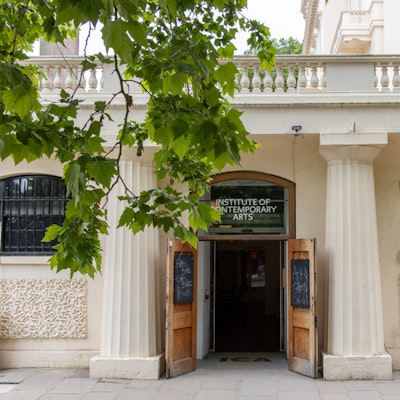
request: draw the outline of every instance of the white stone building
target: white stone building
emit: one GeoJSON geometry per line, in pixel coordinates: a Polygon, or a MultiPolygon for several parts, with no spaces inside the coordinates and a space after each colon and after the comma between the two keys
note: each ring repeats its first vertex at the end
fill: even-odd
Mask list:
{"type": "MultiPolygon", "coordinates": [[[[262,356],[273,351],[287,355],[289,368],[313,377],[320,371],[325,379],[391,379],[392,369],[400,369],[400,54],[392,39],[394,14],[399,14],[397,0],[353,1],[337,0],[323,1],[303,0],[302,10],[307,21],[303,56],[277,56],[276,78],[260,75],[254,57],[237,57],[235,61],[242,71],[241,88],[232,103],[243,112],[244,124],[261,146],[254,155],[244,155],[241,169],[231,168],[215,176],[209,200],[226,212],[221,225],[199,234],[199,249],[193,258],[184,248],[182,259],[180,245],[153,229],[134,236],[115,225],[120,210],[116,197],[109,202],[110,236],[104,239],[104,272],[94,280],[53,273],[47,264],[46,249],[39,248],[25,222],[25,241],[13,223],[32,216],[60,216],[62,190],[51,191],[51,200],[45,189],[33,189],[38,182],[43,188],[56,186],[63,169],[53,159],[15,166],[9,159],[1,164],[0,172],[1,220],[0,289],[0,368],[39,366],[53,367],[90,367],[91,376],[158,378],[167,366],[170,376],[195,368],[195,360],[212,352],[251,352],[262,356]],[[178,271],[181,265],[190,266],[189,281],[193,290],[181,301],[178,296],[179,286],[170,277],[166,285],[167,269],[178,271]],[[25,205],[39,195],[53,204],[51,211],[25,205]],[[30,199],[22,198],[22,186],[31,189],[30,199]],[[246,71],[255,70],[251,82],[246,71]]],[[[156,185],[151,162],[152,148],[148,147],[140,160],[127,150],[120,170],[135,191],[156,185]]],[[[62,58],[46,56],[34,58],[49,78],[40,82],[43,100],[56,98],[60,87],[68,88],[71,77],[62,58]]],[[[87,86],[81,93],[87,103],[110,98],[114,84],[109,65],[99,65],[97,74],[87,78],[87,86]]],[[[145,113],[146,96],[132,86],[136,117],[145,113]]],[[[110,124],[105,138],[111,143],[117,128],[110,124]]],[[[79,57],[69,56],[68,65],[79,66],[79,57]]],[[[114,121],[123,110],[117,105],[113,110],[114,121]]],[[[41,231],[38,223],[33,231],[41,231]]]]}

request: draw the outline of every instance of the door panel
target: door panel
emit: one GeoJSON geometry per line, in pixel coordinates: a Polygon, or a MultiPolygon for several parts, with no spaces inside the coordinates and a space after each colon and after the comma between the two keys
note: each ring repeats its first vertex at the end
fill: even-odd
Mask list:
{"type": "Polygon", "coordinates": [[[168,378],[174,377],[195,370],[196,366],[196,339],[197,317],[197,252],[187,244],[183,244],[177,240],[171,240],[169,249],[167,279],[166,324],[166,373],[168,378]]]}
{"type": "Polygon", "coordinates": [[[310,239],[293,239],[288,241],[288,321],[289,343],[289,370],[314,378],[317,376],[317,339],[316,316],[316,295],[317,291],[316,284],[315,241],[310,239]]]}

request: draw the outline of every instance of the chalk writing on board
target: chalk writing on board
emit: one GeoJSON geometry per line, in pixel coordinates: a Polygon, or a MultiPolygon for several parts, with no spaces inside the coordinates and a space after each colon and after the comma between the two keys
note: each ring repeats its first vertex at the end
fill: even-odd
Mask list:
{"type": "Polygon", "coordinates": [[[293,307],[310,308],[310,287],[309,264],[309,259],[299,259],[297,260],[292,260],[291,265],[291,306],[293,307]]]}
{"type": "Polygon", "coordinates": [[[174,265],[174,303],[185,303],[193,301],[193,282],[194,278],[193,274],[194,266],[194,256],[191,254],[179,254],[175,256],[174,265]]]}

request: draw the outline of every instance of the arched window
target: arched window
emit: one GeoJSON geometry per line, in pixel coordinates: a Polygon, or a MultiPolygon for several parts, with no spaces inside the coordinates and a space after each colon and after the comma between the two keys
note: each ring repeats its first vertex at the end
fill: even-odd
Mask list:
{"type": "Polygon", "coordinates": [[[45,243],[41,241],[48,227],[53,224],[60,224],[64,221],[66,199],[66,186],[63,180],[59,177],[43,175],[25,175],[12,177],[0,180],[0,254],[7,255],[48,254],[53,252],[52,247],[55,243],[45,243]]]}

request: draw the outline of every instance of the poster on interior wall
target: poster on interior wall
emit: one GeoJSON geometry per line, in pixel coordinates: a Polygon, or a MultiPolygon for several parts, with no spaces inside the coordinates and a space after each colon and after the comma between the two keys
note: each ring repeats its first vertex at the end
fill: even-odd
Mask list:
{"type": "Polygon", "coordinates": [[[194,281],[194,254],[184,254],[180,253],[175,255],[174,264],[174,304],[188,303],[193,301],[194,281]]]}
{"type": "Polygon", "coordinates": [[[309,259],[294,259],[291,263],[291,306],[294,307],[306,308],[310,308],[310,287],[309,264],[309,259]]]}

